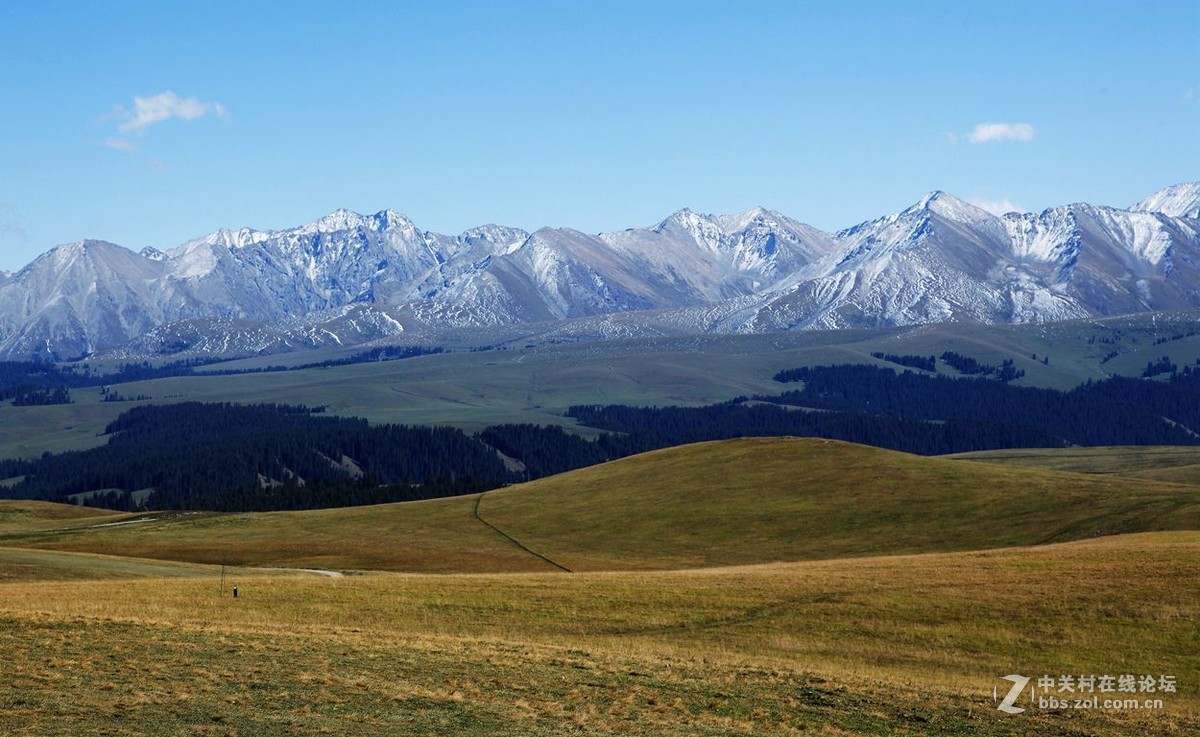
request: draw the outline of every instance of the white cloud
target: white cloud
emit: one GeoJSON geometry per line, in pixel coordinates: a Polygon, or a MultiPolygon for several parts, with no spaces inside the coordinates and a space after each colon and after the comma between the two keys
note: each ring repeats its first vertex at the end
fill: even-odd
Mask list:
{"type": "Polygon", "coordinates": [[[108,137],[103,141],[103,145],[115,149],[123,151],[132,151],[136,149],[136,146],[133,142],[126,138],[114,137],[108,137]]]}
{"type": "Polygon", "coordinates": [[[154,124],[174,118],[189,121],[213,114],[223,118],[228,118],[229,114],[225,106],[218,102],[205,102],[194,97],[182,98],[173,92],[167,91],[148,97],[134,97],[132,110],[119,106],[114,112],[114,117],[122,121],[116,128],[121,133],[142,133],[154,124]]]}
{"type": "Polygon", "coordinates": [[[1025,213],[1028,210],[1014,203],[1008,198],[995,199],[983,197],[968,197],[967,201],[972,204],[993,214],[999,216],[1011,212],[1025,213]]]}
{"type": "Polygon", "coordinates": [[[1035,133],[1034,126],[1028,123],[981,123],[976,125],[968,137],[971,143],[978,144],[1001,141],[1012,141],[1027,142],[1033,140],[1035,133]]]}

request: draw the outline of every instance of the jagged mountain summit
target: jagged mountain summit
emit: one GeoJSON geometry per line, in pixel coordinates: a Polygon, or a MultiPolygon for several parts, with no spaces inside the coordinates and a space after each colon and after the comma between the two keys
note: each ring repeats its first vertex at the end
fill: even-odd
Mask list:
{"type": "Polygon", "coordinates": [[[1174,185],[1158,191],[1128,209],[1132,211],[1147,212],[1158,212],[1175,218],[1200,218],[1200,181],[1174,185]]]}
{"type": "Polygon", "coordinates": [[[1081,204],[1051,208],[1042,212],[997,216],[947,194],[935,191],[904,211],[836,233],[837,251],[799,272],[723,322],[723,329],[756,331],[807,328],[831,328],[952,321],[996,323],[1038,322],[1154,310],[1200,307],[1200,220],[1081,204]]]}
{"type": "Polygon", "coordinates": [[[954,321],[1033,322],[1151,310],[1200,307],[1200,182],[1166,188],[1127,210],[1082,203],[999,217],[946,193],[934,191],[904,210],[831,234],[762,207],[726,217],[681,210],[652,226],[592,235],[562,227],[533,231],[490,224],[452,236],[421,230],[405,216],[388,209],[368,216],[340,209],[308,225],[280,231],[222,230],[166,250],[147,248],[139,254],[104,241],[83,241],[54,248],[15,274],[0,276],[0,356],[69,358],[106,351],[129,356],[193,352],[239,354],[378,341],[448,329],[477,329],[622,314],[621,330],[635,330],[638,319],[684,331],[750,332],[954,321]]]}

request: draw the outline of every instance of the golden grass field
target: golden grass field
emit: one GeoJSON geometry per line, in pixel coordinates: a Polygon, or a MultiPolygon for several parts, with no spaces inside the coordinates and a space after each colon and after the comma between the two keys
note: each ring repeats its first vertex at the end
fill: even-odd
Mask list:
{"type": "Polygon", "coordinates": [[[485,524],[476,515],[539,554],[572,570],[676,569],[889,554],[950,551],[1048,543],[1126,532],[1200,529],[1200,486],[1160,481],[923,457],[835,441],[801,438],[760,438],[704,443],[648,453],[477,496],[367,507],[258,514],[161,514],[114,516],[101,521],[145,520],[131,524],[41,524],[25,530],[5,530],[0,515],[0,545],[208,563],[420,572],[492,572],[556,570],[485,524]]]}
{"type": "Polygon", "coordinates": [[[475,497],[366,508],[255,515],[120,515],[26,502],[0,503],[0,735],[291,735],[295,734],[656,735],[780,734],[873,735],[1188,735],[1200,733],[1200,537],[1195,486],[1110,473],[1083,473],[910,456],[837,443],[781,439],[724,442],[663,451],[475,497]],[[1179,685],[1158,710],[997,711],[992,688],[1005,694],[1007,674],[1173,674],[1179,685]],[[241,587],[237,601],[219,589],[221,559],[245,565],[346,570],[342,579],[295,571],[230,568],[227,584],[241,587]],[[576,572],[567,574],[519,547],[512,540],[576,572]]]}

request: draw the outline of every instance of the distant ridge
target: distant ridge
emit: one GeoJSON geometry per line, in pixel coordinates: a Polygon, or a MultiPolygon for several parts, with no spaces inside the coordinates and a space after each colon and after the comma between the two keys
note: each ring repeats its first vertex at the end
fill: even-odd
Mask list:
{"type": "Polygon", "coordinates": [[[55,247],[13,275],[0,275],[0,358],[71,358],[115,351],[130,358],[190,352],[244,354],[404,339],[424,331],[474,329],[647,311],[694,332],[757,332],[945,322],[1021,323],[1200,307],[1200,182],[1169,186],[1127,210],[1084,204],[1054,207],[1039,213],[993,215],[946,192],[933,191],[907,209],[830,234],[763,207],[720,217],[682,209],[652,226],[594,235],[562,227],[533,231],[488,224],[453,236],[424,231],[392,209],[365,216],[341,208],[309,224],[281,231],[221,230],[167,250],[145,249],[139,254],[103,241],[87,240],[55,247]]]}

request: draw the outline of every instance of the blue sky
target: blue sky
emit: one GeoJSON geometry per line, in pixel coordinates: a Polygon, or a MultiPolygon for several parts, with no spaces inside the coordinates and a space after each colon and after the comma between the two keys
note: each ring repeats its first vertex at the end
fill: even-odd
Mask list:
{"type": "Polygon", "coordinates": [[[15,269],[56,244],[86,237],[164,249],[221,227],[283,228],[311,221],[340,206],[368,213],[391,207],[407,214],[422,228],[451,233],[491,221],[525,228],[564,224],[591,232],[651,224],[680,207],[725,214],[761,204],[831,231],[904,208],[934,188],[967,198],[1035,210],[1076,200],[1124,206],[1165,185],[1200,178],[1200,2],[810,3],[774,2],[563,2],[314,3],[3,3],[0,13],[0,269],[15,269]]]}

